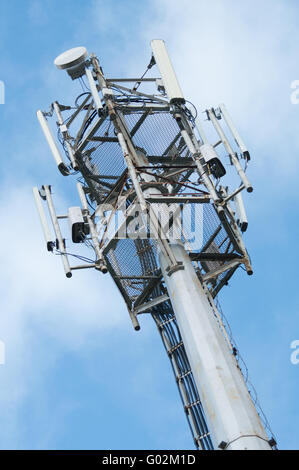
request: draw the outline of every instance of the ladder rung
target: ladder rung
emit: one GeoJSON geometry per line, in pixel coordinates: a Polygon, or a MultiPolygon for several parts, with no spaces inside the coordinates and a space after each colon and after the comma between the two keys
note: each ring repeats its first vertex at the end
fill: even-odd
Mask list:
{"type": "Polygon", "coordinates": [[[205,438],[210,436],[210,432],[204,434],[203,435],[197,436],[194,438],[196,441],[199,441],[205,438]]]}
{"type": "Polygon", "coordinates": [[[161,328],[165,325],[171,322],[176,318],[174,316],[170,318],[169,319],[164,321],[165,322],[161,322],[159,325],[159,328],[161,328]]]}
{"type": "Polygon", "coordinates": [[[188,370],[187,372],[181,375],[176,377],[176,380],[179,381],[180,381],[190,374],[191,374],[191,370],[188,370]]]}
{"type": "Polygon", "coordinates": [[[185,409],[189,409],[196,405],[201,404],[200,400],[199,399],[194,402],[190,403],[187,405],[185,405],[185,409]]]}
{"type": "Polygon", "coordinates": [[[183,342],[182,341],[179,343],[169,350],[168,349],[168,354],[171,355],[179,348],[182,346],[183,346],[183,342]]]}

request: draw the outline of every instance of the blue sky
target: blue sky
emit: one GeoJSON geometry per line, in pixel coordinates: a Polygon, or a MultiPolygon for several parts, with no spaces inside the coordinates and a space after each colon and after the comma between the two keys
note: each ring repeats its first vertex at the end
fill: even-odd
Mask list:
{"type": "Polygon", "coordinates": [[[59,208],[62,212],[72,203],[74,181],[59,176],[35,118],[37,108],[47,109],[54,98],[66,102],[72,94],[74,84],[53,66],[54,57],[68,48],[83,45],[98,54],[106,74],[124,76],[141,74],[150,59],[150,39],[163,38],[166,42],[184,93],[200,110],[225,102],[251,152],[252,157],[249,172],[255,191],[246,198],[249,226],[245,239],[254,267],[254,275],[250,277],[240,270],[220,295],[221,306],[228,318],[262,405],[281,449],[299,449],[298,426],[299,405],[297,397],[299,367],[290,363],[290,343],[299,337],[299,297],[297,285],[298,199],[299,107],[290,102],[292,80],[298,80],[299,8],[298,2],[283,0],[248,1],[218,0],[185,1],[169,0],[128,1],[38,0],[31,1],[3,0],[0,4],[0,79],[5,83],[6,103],[0,107],[1,176],[1,282],[0,339],[6,344],[6,364],[0,366],[0,448],[25,449],[180,449],[194,448],[169,364],[153,322],[146,316],[141,318],[141,331],[133,332],[124,303],[110,279],[91,272],[78,272],[71,280],[65,279],[59,260],[45,252],[40,228],[31,193],[32,185],[53,183],[59,208]]]}

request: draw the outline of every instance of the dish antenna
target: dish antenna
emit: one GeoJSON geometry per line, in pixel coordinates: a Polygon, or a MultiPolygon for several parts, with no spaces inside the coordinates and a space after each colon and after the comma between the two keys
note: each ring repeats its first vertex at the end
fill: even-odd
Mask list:
{"type": "Polygon", "coordinates": [[[85,61],[88,55],[87,49],[81,46],[80,47],[76,47],[68,50],[57,56],[54,62],[55,66],[59,69],[66,70],[73,80],[82,76],[85,72],[85,61]]]}

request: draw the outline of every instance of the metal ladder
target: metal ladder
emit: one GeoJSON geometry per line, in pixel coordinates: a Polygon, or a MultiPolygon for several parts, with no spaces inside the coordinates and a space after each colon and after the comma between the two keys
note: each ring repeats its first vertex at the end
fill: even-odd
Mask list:
{"type": "Polygon", "coordinates": [[[152,308],[152,316],[158,328],[165,348],[169,357],[186,415],[196,448],[203,450],[213,450],[213,446],[201,403],[198,392],[180,333],[172,307],[169,301],[167,301],[152,308]]]}

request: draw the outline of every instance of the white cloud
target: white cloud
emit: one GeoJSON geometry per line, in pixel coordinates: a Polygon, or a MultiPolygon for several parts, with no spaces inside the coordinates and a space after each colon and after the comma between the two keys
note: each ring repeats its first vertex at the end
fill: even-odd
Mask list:
{"type": "Polygon", "coordinates": [[[191,100],[202,112],[206,107],[217,106],[220,102],[225,102],[250,149],[254,149],[254,165],[264,169],[271,164],[274,172],[289,178],[298,167],[299,138],[298,134],[299,108],[290,104],[291,82],[299,77],[299,70],[297,66],[297,47],[299,35],[296,23],[298,16],[298,6],[288,2],[268,0],[262,3],[255,0],[238,2],[231,0],[192,1],[164,0],[155,0],[154,5],[154,13],[143,33],[144,41],[148,42],[153,38],[161,38],[165,40],[186,98],[191,100]]]}
{"type": "MultiPolygon", "coordinates": [[[[0,368],[1,385],[0,392],[0,406],[3,422],[7,423],[6,437],[1,438],[2,444],[12,436],[16,439],[17,433],[17,423],[19,407],[32,389],[37,389],[44,372],[53,366],[62,352],[71,351],[75,353],[82,351],[86,354],[93,349],[95,338],[101,337],[103,348],[107,339],[101,332],[114,328],[122,328],[128,321],[128,316],[120,297],[116,292],[110,276],[105,276],[90,270],[75,272],[71,279],[65,278],[59,257],[47,253],[31,191],[32,182],[28,181],[14,189],[2,186],[2,190],[6,197],[0,206],[0,217],[3,222],[0,237],[1,247],[0,261],[2,268],[0,275],[1,295],[0,340],[5,343],[6,361],[0,368]],[[55,344],[55,348],[49,348],[49,342],[55,344]]],[[[57,196],[58,207],[67,207],[67,203],[57,196]]]]}
{"type": "MultiPolygon", "coordinates": [[[[64,331],[63,336],[72,336],[76,329],[80,329],[80,336],[84,337],[85,333],[90,327],[95,328],[109,327],[118,323],[121,317],[117,315],[107,315],[108,300],[111,306],[110,290],[113,285],[109,277],[85,271],[75,272],[71,280],[65,278],[59,257],[46,252],[38,218],[31,194],[30,182],[27,186],[21,187],[14,191],[10,190],[6,192],[7,198],[10,202],[10,215],[7,214],[7,207],[5,203],[0,208],[0,212],[6,226],[6,231],[2,235],[2,246],[7,246],[7,250],[1,254],[1,260],[6,267],[3,285],[7,293],[12,289],[11,294],[5,298],[10,300],[7,309],[16,311],[30,308],[29,318],[42,318],[50,324],[60,324],[72,320],[72,328],[70,332],[64,331]],[[82,290],[82,277],[86,280],[82,290]],[[7,230],[10,235],[7,240],[7,230]]],[[[56,201],[59,207],[67,207],[67,202],[62,201],[56,193],[56,201]]],[[[112,306],[119,302],[112,299],[112,306]]]]}

